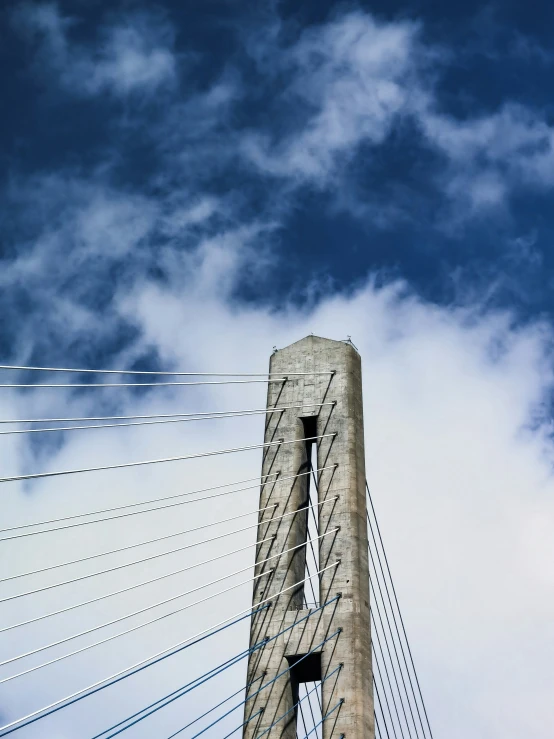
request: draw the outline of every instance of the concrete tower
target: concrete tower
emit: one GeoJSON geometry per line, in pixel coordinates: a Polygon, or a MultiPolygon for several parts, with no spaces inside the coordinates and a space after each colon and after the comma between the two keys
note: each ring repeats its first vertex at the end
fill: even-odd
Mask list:
{"type": "Polygon", "coordinates": [[[251,646],[292,626],[288,631],[249,656],[247,684],[265,675],[247,690],[247,696],[285,671],[271,686],[246,701],[243,736],[252,739],[262,734],[267,739],[295,739],[299,683],[322,680],[322,715],[345,700],[323,724],[323,739],[345,737],[349,739],[374,739],[372,676],[370,637],[369,581],[361,370],[361,358],[351,344],[310,336],[272,354],[269,372],[287,378],[286,382],[269,384],[267,407],[300,406],[283,412],[267,414],[265,442],[322,437],[316,440],[268,447],[263,458],[262,475],[278,474],[277,481],[261,486],[260,509],[278,503],[278,508],[264,511],[260,516],[258,539],[275,538],[259,546],[255,556],[257,564],[274,554],[295,548],[281,557],[256,565],[256,574],[274,567],[274,573],[255,582],[252,607],[306,578],[306,547],[308,523],[306,508],[310,494],[309,472],[314,443],[317,448],[317,497],[312,493],[311,502],[323,504],[313,509],[317,518],[320,538],[316,544],[321,575],[313,580],[320,606],[340,594],[339,599],[305,619],[315,607],[306,608],[304,604],[314,599],[306,584],[296,586],[272,600],[270,608],[253,615],[251,625],[251,646]],[[295,511],[300,512],[267,524],[269,518],[295,511]],[[283,719],[267,731],[279,717],[283,719]],[[323,646],[317,646],[334,634],[323,646]]]}

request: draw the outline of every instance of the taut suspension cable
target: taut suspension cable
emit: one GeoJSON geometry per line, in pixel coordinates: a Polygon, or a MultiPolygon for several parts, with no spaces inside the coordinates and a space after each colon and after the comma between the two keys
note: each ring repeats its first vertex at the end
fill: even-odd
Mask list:
{"type": "MultiPolygon", "coordinates": [[[[222,581],[251,569],[250,564],[246,567],[201,585],[191,590],[185,591],[153,604],[100,625],[51,643],[35,649],[0,662],[0,666],[2,666],[51,648],[88,634],[153,609],[170,602],[222,581]]],[[[250,545],[236,550],[190,566],[175,571],[164,576],[165,577],[181,573],[212,562],[238,552],[243,551],[253,545],[250,545]]],[[[264,564],[289,552],[305,546],[303,543],[273,555],[263,560],[259,564],[264,564]]],[[[0,681],[0,684],[9,680],[31,671],[38,669],[44,665],[40,665],[17,675],[13,676],[0,681]]],[[[155,621],[173,614],[167,614],[163,616],[135,627],[129,631],[133,631],[155,621]]],[[[256,580],[263,575],[269,575],[273,570],[269,570],[257,575],[252,579],[256,580]]],[[[335,529],[317,538],[322,538],[338,530],[335,529]]],[[[191,607],[197,603],[189,604],[184,608],[191,607]]],[[[84,648],[87,649],[98,644],[94,644],[84,648]]],[[[268,537],[264,542],[274,537],[268,537]]],[[[116,635],[110,638],[115,638],[120,635],[116,635]]],[[[249,583],[251,579],[244,582],[249,583]]],[[[214,595],[208,597],[216,597],[214,595]]],[[[144,582],[139,585],[144,585],[144,582]]],[[[178,609],[180,611],[185,609],[178,609]]],[[[99,644],[104,642],[97,642],[99,644]]],[[[45,664],[52,664],[50,662],[45,664]]],[[[163,578],[157,578],[158,580],[163,578]]]]}
{"type": "MultiPolygon", "coordinates": [[[[118,732],[110,735],[112,737],[139,722],[183,696],[187,691],[181,692],[183,689],[178,689],[158,700],[141,710],[114,725],[108,729],[93,737],[93,739],[99,739],[100,736],[134,719],[142,713],[141,717],[129,724],[118,732]]],[[[220,717],[207,728],[210,728],[230,713],[247,702],[260,692],[271,685],[280,677],[290,671],[291,667],[288,667],[273,679],[228,712],[224,716],[220,717]]],[[[307,620],[332,603],[338,600],[340,596],[335,596],[319,607],[297,621],[295,625],[307,620]]],[[[296,662],[300,662],[307,657],[323,644],[338,635],[338,629],[337,631],[311,650],[311,651],[296,662]]],[[[183,731],[218,706],[216,706],[202,716],[198,717],[171,735],[170,739],[183,731]]],[[[267,643],[273,641],[280,636],[294,627],[290,626],[278,632],[278,634],[268,639],[267,643]]],[[[224,702],[232,697],[237,693],[228,697],[224,702]]],[[[261,679],[266,676],[262,674],[261,679]]]]}
{"type": "MultiPolygon", "coordinates": [[[[344,699],[341,699],[337,704],[324,715],[317,725],[312,728],[302,739],[308,739],[309,736],[330,716],[344,703],[344,699]]],[[[341,734],[338,739],[345,739],[345,735],[341,734]]]]}
{"type": "Polygon", "coordinates": [[[155,464],[187,460],[207,457],[252,450],[307,441],[312,441],[323,438],[337,436],[333,433],[303,439],[287,440],[281,440],[274,442],[267,442],[260,444],[221,450],[217,450],[189,455],[127,463],[123,463],[96,467],[38,473],[0,478],[0,483],[44,478],[88,472],[92,472],[127,468],[155,464]]]}
{"type": "MultiPolygon", "coordinates": [[[[429,735],[433,739],[433,736],[425,704],[406,631],[392,576],[372,498],[368,484],[366,479],[366,490],[367,496],[373,515],[379,540],[394,598],[411,664],[424,714],[429,735]]],[[[413,686],[397,624],[389,592],[379,551],[369,516],[369,511],[367,511],[367,518],[380,568],[382,576],[396,628],[413,696],[422,729],[425,736],[425,730],[422,723],[417,700],[416,700],[413,686]]]]}
{"type": "MultiPolygon", "coordinates": [[[[96,576],[112,572],[130,566],[146,562],[164,556],[169,553],[159,553],[142,559],[109,568],[73,578],[57,583],[27,591],[0,599],[0,603],[6,602],[12,600],[22,597],[53,589],[57,587],[78,582],[96,576]]],[[[272,505],[230,518],[197,527],[181,532],[181,534],[188,533],[205,528],[216,525],[267,510],[276,508],[278,504],[272,504],[272,505]]],[[[282,517],[272,517],[259,522],[255,525],[264,524],[268,524],[282,517]]],[[[320,506],[338,499],[338,495],[313,505],[320,506]]],[[[296,514],[307,509],[307,507],[283,514],[282,518],[296,514]]]]}
{"type": "MultiPolygon", "coordinates": [[[[21,622],[0,629],[0,633],[23,626],[63,613],[99,600],[118,594],[132,588],[124,588],[124,589],[116,591],[79,603],[21,622]]],[[[213,538],[181,547],[155,556],[158,557],[184,550],[201,544],[210,542],[252,528],[258,528],[260,524],[268,524],[287,517],[293,516],[305,510],[304,508],[296,511],[292,511],[277,517],[273,517],[249,526],[223,534],[213,538]]],[[[331,498],[315,505],[320,506],[335,500],[335,498],[331,498]]]]}
{"type": "MultiPolygon", "coordinates": [[[[91,644],[27,669],[21,672],[7,677],[0,680],[0,684],[7,682],[75,655],[133,632],[181,612],[231,591],[243,585],[249,584],[253,581],[272,574],[273,570],[271,569],[250,578],[189,604],[162,615],[91,644]]],[[[134,616],[168,602],[184,596],[237,574],[232,572],[231,574],[200,586],[190,591],[185,592],[112,621],[55,643],[43,648],[45,649],[65,642],[69,640],[92,632],[134,616]]]]}
{"type": "Polygon", "coordinates": [[[125,388],[185,386],[244,384],[263,383],[281,383],[286,382],[287,377],[279,377],[281,378],[259,380],[255,379],[243,380],[206,381],[184,382],[166,382],[144,383],[17,383],[0,384],[0,388],[26,389],[65,388],[90,389],[99,388],[125,388]]]}
{"type": "MultiPolygon", "coordinates": [[[[0,736],[5,736],[44,717],[111,685],[127,677],[177,653],[208,637],[210,631],[212,635],[220,628],[227,628],[230,624],[226,623],[244,615],[252,613],[252,608],[247,608],[213,626],[207,628],[193,636],[179,642],[171,647],[118,672],[68,696],[0,727],[0,736]]],[[[286,592],[303,584],[309,578],[304,578],[260,602],[255,612],[263,609],[259,606],[264,606],[286,592]]],[[[340,561],[336,561],[310,576],[317,576],[328,570],[339,566],[340,561]]]]}
{"type": "MultiPolygon", "coordinates": [[[[38,535],[80,526],[94,524],[140,514],[163,510],[167,508],[203,501],[208,499],[239,492],[296,478],[310,473],[299,473],[296,475],[281,477],[251,486],[244,487],[211,496],[184,501],[177,503],[135,512],[88,521],[81,522],[67,526],[56,527],[49,529],[24,533],[7,537],[0,538],[0,542],[29,536],[38,535]]],[[[4,529],[0,529],[0,533],[28,527],[69,520],[76,518],[135,507],[161,501],[165,501],[233,485],[239,483],[229,483],[224,485],[215,486],[194,491],[126,505],[60,518],[17,526],[4,529]]],[[[321,471],[328,469],[334,469],[336,465],[321,468],[321,471]]],[[[72,564],[89,558],[85,558],[67,563],[72,564]]],[[[123,549],[118,549],[107,553],[112,553],[123,549]]],[[[280,475],[279,471],[273,475],[280,475]]],[[[258,480],[260,478],[252,478],[258,480]]]]}
{"type": "MultiPolygon", "coordinates": [[[[291,713],[304,700],[313,692],[317,689],[317,685],[309,691],[290,708],[284,713],[276,719],[273,722],[270,726],[261,733],[257,735],[256,739],[260,739],[267,734],[279,723],[291,713]]],[[[335,674],[341,670],[342,665],[340,665],[322,679],[320,684],[322,685],[335,674]]]]}
{"type": "MultiPolygon", "coordinates": [[[[0,365],[0,370],[39,371],[51,372],[74,373],[114,374],[129,375],[145,375],[168,376],[205,376],[228,377],[269,377],[273,374],[281,374],[279,373],[229,373],[193,372],[142,370],[132,370],[77,368],[44,367],[34,366],[0,365]]],[[[308,372],[287,372],[287,376],[331,375],[335,372],[329,371],[322,372],[316,371],[308,372]]]]}
{"type": "MultiPolygon", "coordinates": [[[[141,426],[190,422],[208,420],[214,420],[245,417],[264,414],[282,413],[290,409],[300,409],[304,407],[312,407],[311,403],[310,406],[293,406],[274,408],[252,409],[223,412],[176,414],[155,414],[143,416],[132,416],[97,418],[93,417],[81,419],[86,421],[107,420],[146,419],[157,419],[155,420],[138,420],[127,423],[91,424],[72,426],[63,426],[42,428],[6,430],[0,431],[0,435],[5,435],[83,430],[141,426]]],[[[0,420],[0,423],[38,423],[72,421],[73,419],[38,419],[34,420],[0,420]]],[[[333,405],[332,403],[312,404],[318,407],[325,405],[333,405]]]]}

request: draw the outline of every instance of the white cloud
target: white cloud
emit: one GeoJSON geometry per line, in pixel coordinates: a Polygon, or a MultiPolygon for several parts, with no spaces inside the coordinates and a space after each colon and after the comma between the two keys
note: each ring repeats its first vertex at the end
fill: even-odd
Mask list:
{"type": "Polygon", "coordinates": [[[289,104],[300,105],[309,111],[301,128],[273,146],[269,139],[252,133],[244,142],[244,151],[259,167],[270,173],[326,184],[342,160],[355,156],[356,148],[364,141],[374,145],[382,143],[397,118],[406,112],[409,106],[409,84],[415,73],[413,66],[417,50],[417,26],[410,23],[378,24],[367,13],[355,12],[314,30],[306,31],[294,46],[286,51],[280,62],[293,77],[287,95],[289,104]]]}
{"type": "Polygon", "coordinates": [[[554,184],[554,132],[539,114],[519,105],[507,104],[499,112],[488,115],[461,120],[433,111],[426,111],[418,120],[429,142],[447,157],[448,167],[443,176],[453,200],[468,204],[470,212],[476,212],[504,205],[512,191],[525,187],[550,189],[554,184]]]}
{"type": "MultiPolygon", "coordinates": [[[[421,26],[407,21],[377,22],[368,12],[352,11],[305,32],[289,47],[273,45],[272,64],[290,81],[280,101],[283,110],[289,112],[293,121],[279,136],[252,131],[243,139],[243,153],[264,174],[290,179],[295,184],[335,189],[338,180],[343,183],[344,165],[364,159],[364,170],[371,170],[371,156],[404,121],[414,124],[422,136],[418,144],[429,148],[443,157],[437,176],[440,186],[465,217],[505,205],[511,193],[523,187],[550,189],[554,183],[554,132],[541,113],[514,102],[506,102],[499,110],[464,118],[444,113],[435,85],[437,74],[449,62],[446,52],[424,43],[421,26]]],[[[264,56],[263,63],[266,73],[270,65],[264,56]]]]}
{"type": "MultiPolygon", "coordinates": [[[[173,260],[167,284],[144,277],[133,286],[117,284],[119,310],[141,330],[135,353],[155,347],[166,365],[199,371],[264,371],[273,345],[281,347],[311,332],[339,339],[351,333],[364,360],[367,468],[435,734],[451,739],[499,736],[514,739],[529,729],[528,716],[533,715],[533,736],[548,739],[554,717],[549,696],[553,689],[549,644],[553,644],[554,589],[547,563],[550,556],[549,527],[554,518],[551,446],[541,404],[552,386],[551,330],[544,326],[515,329],[511,315],[436,308],[418,299],[401,283],[379,289],[370,282],[351,295],[331,295],[307,311],[285,303],[279,311],[234,303],[232,287],[246,269],[258,269],[256,248],[265,237],[263,228],[255,227],[200,240],[196,251],[173,260]]],[[[41,482],[29,487],[3,486],[5,522],[36,520],[254,477],[259,471],[259,453],[219,457],[217,466],[200,461],[41,482]]],[[[260,418],[72,434],[62,447],[35,452],[24,438],[8,441],[9,472],[65,468],[176,455],[258,442],[263,431],[260,418]]],[[[197,607],[134,635],[1,687],[4,715],[13,718],[94,681],[248,606],[251,588],[243,586],[213,606],[197,607]]],[[[12,543],[1,568],[8,573],[135,542],[257,508],[255,489],[208,506],[191,506],[122,522],[12,543]]],[[[208,645],[96,696],[28,730],[29,737],[71,737],[84,721],[93,734],[235,653],[246,638],[245,626],[231,639],[208,645]]],[[[263,385],[203,387],[162,391],[140,398],[108,390],[68,398],[53,391],[2,398],[3,416],[86,414],[106,406],[136,413],[264,407],[263,385]]],[[[130,598],[103,602],[81,614],[17,633],[1,648],[6,656],[116,616],[249,564],[252,554],[248,551],[219,564],[135,592],[130,598]]],[[[206,547],[93,582],[14,602],[2,612],[3,623],[136,582],[253,541],[253,531],[212,551],[206,547]]],[[[179,701],[136,728],[136,737],[151,737],[152,725],[164,736],[234,689],[243,678],[242,669],[179,701]]],[[[233,729],[242,719],[231,716],[224,730],[233,729]]],[[[89,571],[80,565],[71,574],[89,571]]],[[[23,586],[12,582],[11,593],[23,586]]]]}
{"type": "Polygon", "coordinates": [[[22,4],[14,14],[15,26],[38,39],[40,52],[39,56],[41,72],[45,69],[54,71],[60,84],[73,93],[82,96],[92,96],[107,93],[122,97],[135,93],[148,94],[173,83],[176,77],[176,59],[173,49],[173,40],[170,27],[156,18],[138,14],[129,16],[120,22],[101,28],[99,39],[92,45],[79,44],[70,40],[71,27],[77,22],[62,15],[57,4],[22,4]]]}
{"type": "Polygon", "coordinates": [[[83,69],[83,74],[80,80],[75,79],[75,83],[82,83],[90,94],[97,94],[105,90],[110,90],[123,96],[137,90],[152,90],[175,79],[175,58],[172,50],[157,45],[157,39],[149,39],[145,27],[137,29],[130,26],[111,29],[97,59],[88,63],[92,76],[86,80],[87,69],[83,69]]]}
{"type": "MultiPolygon", "coordinates": [[[[17,300],[10,306],[18,329],[13,358],[21,362],[46,345],[66,361],[73,353],[90,356],[110,342],[110,361],[123,365],[153,352],[168,366],[191,371],[264,371],[273,345],[283,346],[311,332],[339,339],[351,333],[364,361],[367,468],[435,734],[448,739],[533,736],[548,739],[554,723],[552,661],[554,602],[549,532],[554,521],[551,428],[543,405],[552,388],[552,329],[544,324],[518,328],[512,314],[436,307],[417,298],[403,282],[379,288],[370,280],[348,295],[329,292],[305,309],[284,300],[278,308],[235,300],[238,282],[267,279],[274,266],[268,244],[280,223],[245,220],[233,203],[194,187],[159,200],[59,176],[29,187],[23,201],[29,221],[44,222],[44,228],[1,273],[5,292],[23,290],[22,304],[34,303],[33,317],[24,318],[17,300]],[[138,337],[122,350],[116,330],[132,323],[138,337]],[[107,293],[113,299],[107,312],[88,298],[107,293]]],[[[452,198],[475,210],[504,202],[518,173],[534,184],[548,185],[549,128],[526,110],[508,105],[497,115],[463,121],[440,114],[419,67],[426,61],[415,24],[379,24],[363,13],[353,13],[303,35],[280,64],[295,74],[285,98],[303,105],[303,124],[281,139],[250,138],[249,154],[265,172],[327,187],[342,164],[358,156],[364,142],[378,147],[401,118],[411,116],[451,167],[444,175],[452,198]]],[[[260,462],[258,453],[218,457],[218,463],[190,462],[2,487],[4,525],[72,514],[257,476],[260,462]]],[[[263,423],[257,418],[76,433],[59,444],[38,447],[26,437],[1,437],[5,474],[164,457],[260,441],[263,423]]],[[[203,606],[0,687],[1,711],[7,722],[161,649],[250,604],[250,586],[244,586],[212,606],[203,606]]],[[[102,551],[257,508],[256,489],[212,503],[180,509],[5,544],[0,569],[7,574],[102,551]]],[[[245,623],[231,638],[207,643],[27,729],[28,737],[68,739],[83,730],[99,731],[239,651],[248,638],[245,623]]],[[[138,397],[124,391],[90,391],[72,396],[47,390],[0,396],[1,417],[179,412],[264,407],[263,385],[167,389],[138,397]]],[[[109,90],[119,94],[156,87],[141,61],[121,50],[171,48],[126,33],[105,35],[105,44],[90,52],[70,44],[70,26],[51,5],[35,13],[35,27],[45,34],[63,84],[77,84],[66,68],[69,59],[86,61],[93,81],[86,94],[109,90]]],[[[216,564],[89,609],[16,632],[0,646],[6,657],[216,578],[223,566],[216,564]]],[[[184,566],[234,547],[226,541],[216,550],[204,547],[41,596],[14,601],[1,610],[4,624],[184,566]]],[[[244,681],[244,665],[132,729],[137,738],[168,734],[244,681]]],[[[197,100],[210,133],[215,127],[208,113],[227,107],[237,89],[225,81],[197,100]]],[[[251,564],[251,550],[226,561],[227,572],[251,564]]],[[[193,103],[183,126],[196,124],[193,103]]],[[[242,721],[235,714],[224,726],[229,731],[242,721]]],[[[91,571],[84,564],[70,569],[75,575],[91,571]]],[[[198,168],[197,150],[184,150],[198,168]]],[[[254,529],[235,546],[253,542],[254,529]]],[[[47,582],[35,576],[22,583],[47,582]]]]}

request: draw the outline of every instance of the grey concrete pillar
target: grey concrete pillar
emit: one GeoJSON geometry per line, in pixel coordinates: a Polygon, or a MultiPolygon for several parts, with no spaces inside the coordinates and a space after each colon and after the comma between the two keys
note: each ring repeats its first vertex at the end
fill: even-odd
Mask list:
{"type": "MultiPolygon", "coordinates": [[[[323,739],[344,735],[347,739],[374,739],[372,676],[370,640],[369,583],[366,512],[364,445],[360,357],[351,344],[310,336],[272,354],[269,371],[287,378],[286,382],[269,384],[268,407],[303,406],[266,416],[265,441],[287,440],[321,436],[317,441],[317,469],[328,468],[318,473],[318,502],[330,501],[318,507],[319,535],[331,531],[319,543],[319,569],[332,565],[320,577],[320,605],[341,593],[339,600],[306,619],[310,611],[304,608],[304,586],[298,586],[273,599],[270,608],[252,616],[250,645],[292,626],[287,632],[250,656],[247,683],[262,677],[246,692],[249,696],[339,629],[340,633],[245,704],[245,722],[263,708],[242,730],[246,739],[255,739],[283,715],[288,714],[263,736],[269,739],[296,739],[296,712],[293,707],[298,698],[298,683],[322,679],[340,667],[322,686],[323,715],[344,698],[344,703],[323,724],[323,739]],[[296,376],[291,373],[312,373],[296,376]]],[[[278,508],[261,513],[257,539],[275,537],[258,548],[256,562],[306,542],[307,518],[305,510],[268,524],[270,518],[306,507],[311,476],[279,481],[309,470],[312,442],[269,447],[263,458],[262,475],[279,474],[276,482],[261,486],[260,508],[276,503],[278,508]]],[[[275,567],[273,574],[260,579],[254,587],[253,605],[305,579],[306,548],[302,545],[293,551],[256,568],[256,573],[275,567]]]]}

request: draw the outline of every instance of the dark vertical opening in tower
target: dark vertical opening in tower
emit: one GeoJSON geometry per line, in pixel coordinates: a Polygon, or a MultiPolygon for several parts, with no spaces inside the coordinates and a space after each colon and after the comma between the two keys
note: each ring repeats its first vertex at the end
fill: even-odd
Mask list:
{"type": "MultiPolygon", "coordinates": [[[[317,463],[317,441],[307,441],[306,446],[307,477],[306,492],[306,503],[308,507],[306,518],[306,530],[305,575],[306,581],[304,587],[304,608],[317,608],[320,604],[320,587],[319,576],[315,575],[319,569],[319,543],[318,539],[319,521],[317,463]]],[[[292,666],[291,674],[295,701],[300,701],[296,713],[296,737],[303,737],[308,734],[315,739],[321,739],[321,729],[318,725],[322,718],[321,701],[321,655],[317,653],[305,658],[296,666],[292,666]]],[[[312,438],[317,436],[317,416],[302,418],[304,438],[312,438]]],[[[296,662],[303,655],[299,655],[295,658],[296,662]]]]}
{"type": "MultiPolygon", "coordinates": [[[[311,608],[319,606],[320,594],[319,579],[315,574],[319,569],[319,543],[317,539],[319,526],[319,515],[317,487],[317,441],[307,441],[306,446],[307,473],[306,498],[306,504],[308,508],[306,512],[306,531],[305,576],[307,580],[304,587],[304,607],[311,608]]],[[[317,436],[317,417],[312,417],[302,418],[304,438],[312,438],[317,436]]]]}

